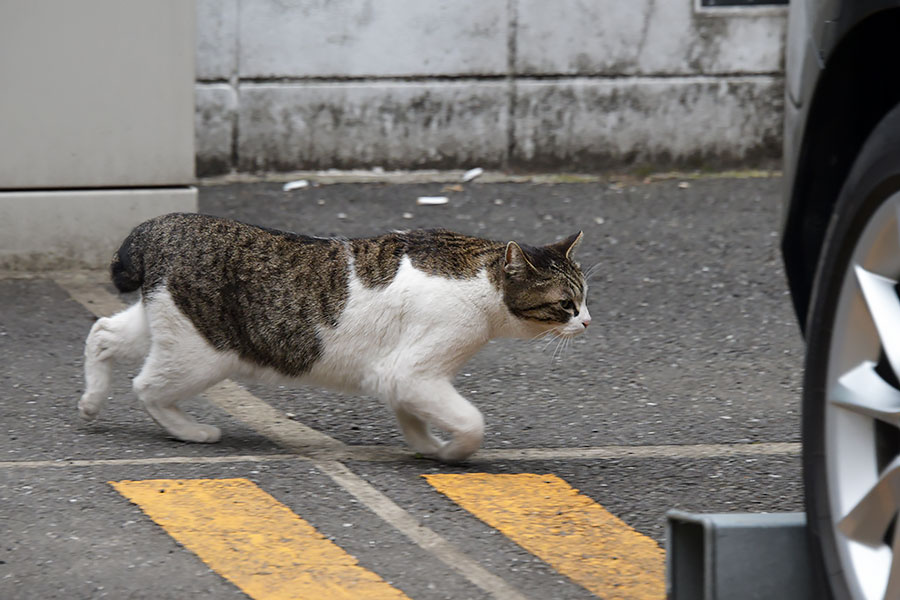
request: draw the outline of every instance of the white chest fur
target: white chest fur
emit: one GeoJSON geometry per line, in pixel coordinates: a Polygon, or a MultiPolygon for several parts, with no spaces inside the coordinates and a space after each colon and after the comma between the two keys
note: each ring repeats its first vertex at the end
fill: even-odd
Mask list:
{"type": "Polygon", "coordinates": [[[309,373],[309,379],[324,385],[383,396],[398,380],[424,373],[439,377],[450,377],[491,338],[497,335],[510,317],[503,304],[500,292],[491,285],[486,273],[467,279],[451,279],[428,274],[413,267],[409,259],[404,258],[391,284],[382,288],[368,288],[352,273],[350,278],[348,301],[336,328],[323,328],[318,332],[325,351],[309,373]]]}

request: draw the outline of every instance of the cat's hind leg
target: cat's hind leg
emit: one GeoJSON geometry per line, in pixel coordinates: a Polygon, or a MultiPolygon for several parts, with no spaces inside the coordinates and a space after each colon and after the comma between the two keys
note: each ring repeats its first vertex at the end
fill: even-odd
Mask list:
{"type": "Polygon", "coordinates": [[[213,443],[220,439],[220,431],[217,427],[198,423],[177,406],[178,402],[192,397],[225,378],[233,365],[233,359],[212,347],[200,334],[191,322],[176,306],[169,293],[164,288],[155,291],[147,304],[147,316],[151,334],[151,348],[141,371],[133,380],[133,389],[152,418],[175,438],[183,441],[213,443]]]}
{"type": "Polygon", "coordinates": [[[219,441],[221,433],[217,427],[199,423],[189,416],[177,405],[179,401],[193,397],[215,383],[224,379],[224,375],[215,369],[204,368],[210,366],[208,361],[196,361],[178,352],[176,348],[162,346],[154,343],[147,360],[140,372],[133,381],[133,389],[152,418],[171,435],[179,440],[191,442],[212,443],[219,441]]]}
{"type": "Polygon", "coordinates": [[[144,308],[140,301],[110,317],[104,317],[97,320],[92,327],[85,343],[84,359],[85,390],[78,404],[79,413],[83,419],[90,420],[96,418],[109,396],[113,363],[122,360],[139,361],[145,357],[149,349],[149,329],[144,308]]]}
{"type": "Polygon", "coordinates": [[[428,423],[452,436],[450,441],[442,443],[433,455],[440,460],[446,462],[461,462],[476,452],[481,445],[484,434],[484,420],[480,411],[457,392],[448,380],[431,380],[412,383],[400,390],[394,404],[395,408],[406,412],[415,417],[424,424],[428,423]]]}

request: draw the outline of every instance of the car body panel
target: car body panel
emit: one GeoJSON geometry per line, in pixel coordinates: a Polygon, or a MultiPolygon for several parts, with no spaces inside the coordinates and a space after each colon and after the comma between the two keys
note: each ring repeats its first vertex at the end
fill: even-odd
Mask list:
{"type": "MultiPolygon", "coordinates": [[[[817,154],[822,137],[828,135],[828,123],[815,122],[817,101],[824,77],[836,52],[859,26],[881,11],[900,8],[900,0],[792,0],[790,6],[786,55],[785,110],[783,150],[784,178],[784,198],[781,215],[782,251],[789,285],[800,326],[805,330],[805,321],[815,267],[828,222],[828,217],[840,190],[842,180],[837,180],[825,190],[810,186],[809,180],[831,166],[826,157],[817,154]]],[[[855,120],[874,125],[879,115],[874,115],[868,120],[853,114],[855,120]]],[[[842,68],[846,68],[848,57],[842,56],[842,68]]],[[[850,170],[848,164],[840,164],[844,171],[850,170]]],[[[878,111],[888,112],[880,105],[878,111]]],[[[860,131],[860,139],[867,132],[860,131]]],[[[859,60],[871,60],[870,56],[859,60]]]]}

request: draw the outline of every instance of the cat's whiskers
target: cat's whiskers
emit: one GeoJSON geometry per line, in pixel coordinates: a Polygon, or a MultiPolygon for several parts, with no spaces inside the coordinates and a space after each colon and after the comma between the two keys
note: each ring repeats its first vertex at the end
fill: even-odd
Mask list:
{"type": "Polygon", "coordinates": [[[598,262],[593,265],[585,272],[584,277],[585,281],[590,281],[593,276],[597,273],[602,265],[602,263],[598,262]]]}
{"type": "Polygon", "coordinates": [[[551,329],[540,332],[531,338],[530,338],[529,342],[533,342],[539,340],[552,334],[556,330],[552,329],[551,329]]]}
{"type": "Polygon", "coordinates": [[[554,327],[539,334],[533,337],[531,341],[541,340],[547,338],[542,347],[541,352],[546,353],[548,349],[552,348],[551,356],[551,362],[561,358],[566,354],[572,342],[572,336],[564,334],[560,327],[554,327]]]}
{"type": "Polygon", "coordinates": [[[553,355],[553,359],[556,360],[562,359],[569,347],[570,341],[571,343],[571,338],[567,336],[560,336],[555,350],[553,355]]]}
{"type": "Polygon", "coordinates": [[[553,353],[553,360],[558,360],[562,358],[563,352],[565,351],[566,339],[567,338],[561,337],[556,345],[556,349],[553,353]]]}
{"type": "MultiPolygon", "coordinates": [[[[558,347],[559,337],[555,336],[549,339],[544,346],[542,352],[546,352],[548,348],[549,348],[554,345],[554,342],[556,342],[558,347]]],[[[554,351],[551,355],[551,359],[555,354],[555,349],[554,351]]]]}
{"type": "Polygon", "coordinates": [[[558,333],[555,327],[551,329],[545,330],[530,338],[529,343],[540,343],[542,347],[540,351],[542,353],[546,353],[547,349],[551,347],[558,337],[558,333]]]}

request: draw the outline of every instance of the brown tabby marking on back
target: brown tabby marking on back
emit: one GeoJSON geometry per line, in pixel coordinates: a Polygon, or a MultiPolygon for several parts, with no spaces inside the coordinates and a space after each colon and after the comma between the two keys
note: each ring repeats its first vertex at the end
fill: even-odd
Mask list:
{"type": "Polygon", "coordinates": [[[372,288],[385,287],[390,284],[399,268],[403,256],[406,252],[406,243],[399,234],[392,233],[376,238],[365,238],[349,240],[355,274],[365,286],[372,288]]]}
{"type": "Polygon", "coordinates": [[[177,213],[149,221],[136,228],[126,241],[117,260],[141,260],[144,267],[143,294],[148,297],[163,282],[178,308],[185,313],[203,336],[217,349],[235,351],[243,358],[290,376],[298,376],[308,371],[323,351],[315,326],[336,327],[347,300],[349,269],[344,243],[339,240],[314,238],[276,231],[209,216],[177,213]],[[143,255],[130,258],[127,248],[136,245],[142,249],[143,255]]]}
{"type": "Polygon", "coordinates": [[[471,278],[477,276],[481,270],[487,268],[491,281],[498,290],[501,286],[500,273],[500,262],[505,244],[440,229],[388,233],[377,237],[350,240],[357,275],[368,287],[382,287],[390,284],[399,268],[403,256],[408,256],[413,266],[423,272],[452,279],[471,278]]]}

